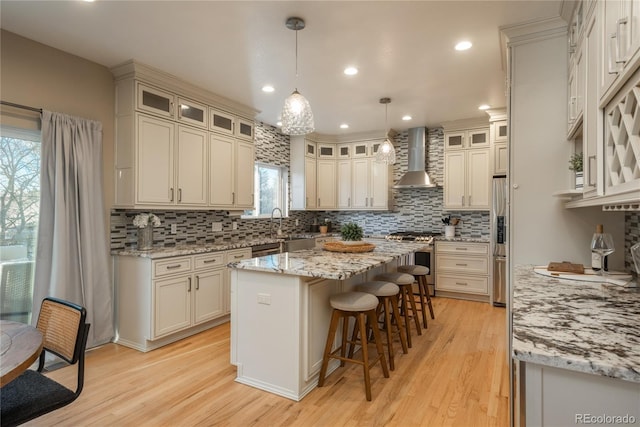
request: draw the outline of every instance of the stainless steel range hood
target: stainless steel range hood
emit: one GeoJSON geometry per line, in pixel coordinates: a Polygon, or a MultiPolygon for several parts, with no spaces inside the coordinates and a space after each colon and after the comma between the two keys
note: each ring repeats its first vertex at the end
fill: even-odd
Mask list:
{"type": "Polygon", "coordinates": [[[436,183],[432,182],[426,171],[425,162],[426,128],[421,127],[419,128],[413,128],[409,129],[408,142],[408,170],[393,188],[399,189],[410,188],[431,188],[436,187],[436,183]]]}

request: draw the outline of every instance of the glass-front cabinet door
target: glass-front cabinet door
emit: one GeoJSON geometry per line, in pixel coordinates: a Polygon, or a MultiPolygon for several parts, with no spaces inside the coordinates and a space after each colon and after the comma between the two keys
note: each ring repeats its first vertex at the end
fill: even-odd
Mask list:
{"type": "Polygon", "coordinates": [[[468,144],[467,148],[474,148],[489,147],[489,128],[484,128],[482,129],[476,129],[468,131],[468,144]]]}
{"type": "Polygon", "coordinates": [[[137,109],[143,111],[155,114],[160,116],[173,118],[174,116],[175,95],[169,92],[161,90],[139,83],[137,87],[137,109]]]}
{"type": "Polygon", "coordinates": [[[351,145],[347,144],[343,144],[345,145],[339,145],[337,149],[337,157],[341,159],[349,159],[351,156],[351,145]]]}
{"type": "Polygon", "coordinates": [[[369,144],[365,142],[361,143],[357,143],[353,145],[352,152],[352,157],[356,158],[357,157],[367,157],[369,154],[369,144]]]}
{"type": "Polygon", "coordinates": [[[236,120],[237,124],[235,127],[235,133],[237,137],[247,140],[253,141],[254,135],[254,123],[251,121],[239,118],[236,120]]]}
{"type": "Polygon", "coordinates": [[[207,115],[207,106],[184,98],[178,97],[178,121],[201,127],[206,128],[208,124],[207,115]]]}
{"type": "Polygon", "coordinates": [[[318,144],[317,148],[318,150],[318,158],[325,158],[330,159],[335,158],[336,146],[332,144],[318,144]]]}
{"type": "Polygon", "coordinates": [[[305,150],[305,157],[314,158],[316,158],[316,145],[313,141],[305,140],[306,147],[305,150]]]}
{"type": "Polygon", "coordinates": [[[460,149],[464,148],[465,132],[458,132],[454,133],[447,133],[445,136],[445,141],[446,149],[460,149]]]}
{"type": "Polygon", "coordinates": [[[229,135],[234,135],[234,116],[230,114],[211,108],[210,111],[210,130],[215,131],[229,135]]]}

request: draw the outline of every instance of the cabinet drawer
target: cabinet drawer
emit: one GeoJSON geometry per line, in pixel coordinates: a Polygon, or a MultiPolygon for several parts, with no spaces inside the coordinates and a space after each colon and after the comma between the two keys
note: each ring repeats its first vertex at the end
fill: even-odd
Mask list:
{"type": "Polygon", "coordinates": [[[460,275],[438,274],[436,276],[436,289],[439,290],[467,293],[480,294],[488,294],[488,277],[472,277],[460,275]]]}
{"type": "Polygon", "coordinates": [[[198,256],[194,256],[194,266],[195,270],[221,266],[225,265],[225,257],[223,252],[217,252],[198,256]]]}
{"type": "Polygon", "coordinates": [[[488,266],[488,259],[485,257],[470,257],[457,255],[439,254],[436,257],[437,272],[458,272],[471,275],[475,274],[486,275],[489,273],[488,266]]]}
{"type": "Polygon", "coordinates": [[[229,263],[245,259],[250,259],[251,257],[251,248],[249,247],[247,248],[246,248],[230,251],[227,252],[227,263],[229,263]]]}
{"type": "Polygon", "coordinates": [[[484,243],[455,242],[454,242],[436,242],[436,253],[453,253],[460,254],[477,255],[481,255],[488,256],[488,244],[484,243]]]}
{"type": "Polygon", "coordinates": [[[173,258],[165,260],[159,261],[154,261],[154,265],[153,269],[154,273],[154,277],[160,277],[183,272],[187,272],[191,270],[192,266],[191,257],[181,257],[179,258],[173,258]]]}

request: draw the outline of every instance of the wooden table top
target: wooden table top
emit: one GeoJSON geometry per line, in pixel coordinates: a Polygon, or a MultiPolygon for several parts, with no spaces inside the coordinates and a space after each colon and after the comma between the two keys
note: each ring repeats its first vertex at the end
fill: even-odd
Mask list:
{"type": "Polygon", "coordinates": [[[0,320],[0,387],[4,386],[17,377],[37,360],[42,350],[43,344],[43,337],[39,330],[32,326],[22,323],[4,320],[0,320]]]}

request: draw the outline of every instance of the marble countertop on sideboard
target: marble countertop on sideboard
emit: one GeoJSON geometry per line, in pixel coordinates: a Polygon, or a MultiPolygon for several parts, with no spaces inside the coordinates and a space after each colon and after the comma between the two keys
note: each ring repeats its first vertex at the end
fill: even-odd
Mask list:
{"type": "Polygon", "coordinates": [[[456,237],[448,238],[443,235],[439,236],[435,236],[434,239],[437,242],[458,242],[481,243],[488,243],[490,242],[489,238],[463,237],[456,237]]]}
{"type": "Polygon", "coordinates": [[[302,276],[341,280],[360,274],[404,256],[420,250],[424,248],[424,243],[402,242],[394,242],[381,239],[363,239],[376,245],[374,251],[361,253],[346,253],[334,252],[318,249],[305,250],[265,256],[232,263],[228,267],[243,270],[249,270],[280,274],[286,274],[302,276]]]}
{"type": "Polygon", "coordinates": [[[514,268],[512,309],[513,315],[513,357],[522,361],[636,382],[640,382],[640,288],[627,288],[611,284],[558,279],[535,274],[531,265],[521,265],[514,268]]]}
{"type": "Polygon", "coordinates": [[[221,251],[250,247],[265,244],[282,242],[283,239],[264,237],[266,238],[256,238],[244,239],[236,241],[226,241],[214,243],[192,244],[179,245],[172,247],[155,247],[149,250],[142,251],[132,248],[121,250],[113,250],[110,255],[123,256],[127,256],[142,257],[156,259],[169,257],[182,256],[221,251]]]}

